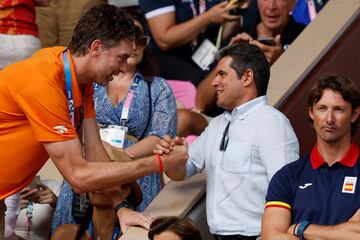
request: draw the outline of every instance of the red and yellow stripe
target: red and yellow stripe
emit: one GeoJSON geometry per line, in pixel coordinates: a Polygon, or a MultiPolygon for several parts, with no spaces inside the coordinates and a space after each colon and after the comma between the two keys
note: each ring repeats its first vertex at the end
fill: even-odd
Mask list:
{"type": "Polygon", "coordinates": [[[267,202],[265,206],[265,208],[274,207],[284,208],[290,210],[291,210],[291,205],[288,204],[283,202],[277,201],[269,201],[271,202],[267,202]]]}

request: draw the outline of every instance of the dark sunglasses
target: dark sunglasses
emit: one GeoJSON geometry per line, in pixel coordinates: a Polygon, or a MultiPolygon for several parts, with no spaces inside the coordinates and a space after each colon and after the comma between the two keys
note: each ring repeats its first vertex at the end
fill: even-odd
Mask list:
{"type": "Polygon", "coordinates": [[[137,36],[135,41],[136,45],[141,47],[146,48],[148,46],[150,41],[150,37],[146,35],[140,35],[142,36],[137,36]]]}

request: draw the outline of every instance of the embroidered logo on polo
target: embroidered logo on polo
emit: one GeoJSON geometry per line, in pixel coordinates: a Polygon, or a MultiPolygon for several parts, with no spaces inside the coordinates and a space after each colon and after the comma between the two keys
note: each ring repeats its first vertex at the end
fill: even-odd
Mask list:
{"type": "Polygon", "coordinates": [[[304,189],[310,186],[312,186],[312,183],[305,183],[304,185],[300,185],[299,187],[300,189],[304,189]]]}
{"type": "Polygon", "coordinates": [[[342,193],[349,193],[354,194],[356,186],[357,178],[358,177],[355,177],[345,176],[342,189],[342,193]]]}
{"type": "Polygon", "coordinates": [[[65,126],[66,125],[61,125],[53,127],[54,131],[55,129],[57,133],[62,134],[66,133],[68,130],[65,126]]]}

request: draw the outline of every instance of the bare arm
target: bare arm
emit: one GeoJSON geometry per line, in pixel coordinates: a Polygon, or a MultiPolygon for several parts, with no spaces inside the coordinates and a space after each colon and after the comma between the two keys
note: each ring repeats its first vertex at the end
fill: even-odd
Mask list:
{"type": "Polygon", "coordinates": [[[132,156],[137,159],[138,158],[146,156],[149,156],[153,154],[153,150],[156,144],[159,142],[160,138],[152,135],[153,136],[148,136],[138,142],[132,146],[126,149],[125,149],[127,153],[131,156],[132,156]]]}
{"type": "Polygon", "coordinates": [[[261,239],[264,240],[299,240],[299,238],[287,232],[290,226],[291,222],[291,212],[287,209],[275,207],[266,208],[262,219],[262,228],[261,239]]]}
{"type": "Polygon", "coordinates": [[[90,119],[85,119],[83,123],[84,143],[85,151],[85,156],[86,160],[91,161],[111,161],[111,160],[104,147],[101,140],[97,123],[94,117],[90,119]]]}
{"type": "Polygon", "coordinates": [[[176,47],[181,46],[194,40],[200,32],[204,30],[209,24],[221,24],[228,20],[234,20],[239,18],[236,16],[231,16],[226,12],[233,7],[226,7],[227,2],[225,1],[218,4],[207,11],[201,15],[197,16],[192,19],[182,23],[176,25],[175,16],[175,12],[166,13],[161,15],[156,16],[152,18],[148,19],[149,26],[153,36],[158,46],[163,50],[169,50],[176,47]]]}
{"type": "Polygon", "coordinates": [[[332,226],[323,226],[319,225],[311,224],[306,228],[303,234],[304,234],[304,238],[308,240],[343,240],[356,239],[360,239],[360,222],[349,222],[351,221],[332,226]]]}
{"type": "Polygon", "coordinates": [[[80,143],[78,139],[71,140],[60,142],[44,143],[44,146],[49,155],[60,172],[73,188],[75,192],[87,192],[101,189],[115,185],[125,184],[134,181],[138,178],[149,174],[158,170],[158,167],[154,158],[155,157],[151,157],[129,162],[92,162],[86,161],[82,155],[80,143]]]}

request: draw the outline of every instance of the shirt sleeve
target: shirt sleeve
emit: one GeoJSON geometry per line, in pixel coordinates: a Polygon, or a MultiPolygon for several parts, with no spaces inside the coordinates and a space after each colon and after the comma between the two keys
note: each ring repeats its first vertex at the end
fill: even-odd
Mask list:
{"type": "Polygon", "coordinates": [[[262,126],[259,126],[259,134],[261,134],[261,137],[259,137],[259,151],[260,157],[266,169],[268,178],[269,181],[276,172],[282,167],[288,163],[295,161],[299,158],[299,146],[297,138],[290,123],[286,117],[280,114],[269,114],[269,116],[264,119],[262,126]]]}
{"type": "Polygon", "coordinates": [[[38,141],[50,142],[59,141],[63,141],[73,139],[77,137],[76,132],[72,125],[68,108],[68,103],[64,94],[60,89],[55,86],[53,86],[49,83],[42,83],[43,84],[40,88],[37,83],[32,84],[24,89],[15,97],[20,107],[24,112],[31,126],[34,133],[34,138],[38,141]]]}
{"type": "Polygon", "coordinates": [[[189,152],[189,158],[186,165],[186,176],[187,178],[192,176],[204,170],[205,166],[206,150],[206,141],[208,137],[209,127],[207,127],[202,133],[189,147],[188,154],[189,152]]]}
{"type": "Polygon", "coordinates": [[[141,9],[145,15],[146,19],[148,19],[164,14],[171,12],[175,12],[174,0],[166,0],[168,1],[160,0],[139,0],[139,4],[141,9]]]}
{"type": "Polygon", "coordinates": [[[151,90],[152,107],[151,120],[146,136],[153,135],[161,137],[167,134],[171,137],[175,137],[177,124],[177,109],[176,105],[175,98],[171,89],[163,78],[154,78],[152,83],[150,84],[151,90]]]}
{"type": "Polygon", "coordinates": [[[274,175],[270,182],[267,193],[266,198],[266,208],[271,207],[278,207],[287,209],[291,210],[291,193],[293,192],[291,188],[291,181],[289,169],[286,165],[274,175]]]}

